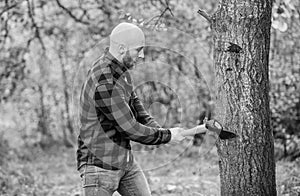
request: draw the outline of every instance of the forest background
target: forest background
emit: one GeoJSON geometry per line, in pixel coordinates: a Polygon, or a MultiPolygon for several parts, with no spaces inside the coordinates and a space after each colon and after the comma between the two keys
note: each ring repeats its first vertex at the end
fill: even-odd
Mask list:
{"type": "MultiPolygon", "coordinates": [[[[113,27],[122,21],[131,22],[140,26],[146,34],[147,44],[145,50],[146,62],[143,66],[137,66],[133,73],[137,93],[151,114],[165,127],[177,125],[190,128],[200,123],[205,115],[214,114],[214,72],[212,56],[212,34],[208,22],[196,12],[201,8],[212,14],[217,7],[217,1],[142,0],[138,1],[122,0],[78,0],[74,1],[60,0],[5,0],[0,2],[0,163],[0,195],[75,195],[80,193],[80,178],[76,172],[75,160],[76,138],[78,129],[77,118],[78,95],[87,70],[92,63],[103,51],[107,45],[107,38],[113,27]]],[[[298,195],[300,190],[300,78],[300,2],[296,0],[276,0],[273,5],[270,56],[269,54],[270,97],[271,117],[275,140],[275,148],[277,188],[279,195],[298,195]]],[[[160,162],[169,163],[165,167],[145,172],[154,195],[219,195],[218,157],[213,147],[205,155],[198,153],[203,141],[201,137],[194,141],[164,149],[156,153],[137,144],[134,148],[145,150],[137,156],[143,167],[152,168],[160,162]],[[173,160],[179,153],[181,158],[173,160]]]]}

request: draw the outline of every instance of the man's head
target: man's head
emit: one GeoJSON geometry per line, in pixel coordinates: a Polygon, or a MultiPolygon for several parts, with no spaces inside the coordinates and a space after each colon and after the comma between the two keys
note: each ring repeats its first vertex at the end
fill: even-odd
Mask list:
{"type": "Polygon", "coordinates": [[[135,63],[137,62],[138,58],[144,58],[144,53],[143,48],[145,45],[145,37],[143,32],[140,28],[133,24],[123,22],[125,23],[121,23],[115,27],[112,31],[110,35],[110,44],[109,51],[113,56],[119,60],[119,61],[124,63],[126,67],[131,68],[132,68],[135,63]]]}

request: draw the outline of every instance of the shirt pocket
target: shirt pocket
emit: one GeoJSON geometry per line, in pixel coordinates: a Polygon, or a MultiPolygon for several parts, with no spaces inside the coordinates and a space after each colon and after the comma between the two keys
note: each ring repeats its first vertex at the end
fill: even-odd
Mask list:
{"type": "Polygon", "coordinates": [[[99,185],[99,177],[98,173],[85,173],[83,176],[82,180],[83,182],[83,188],[94,187],[100,186],[99,185]]]}

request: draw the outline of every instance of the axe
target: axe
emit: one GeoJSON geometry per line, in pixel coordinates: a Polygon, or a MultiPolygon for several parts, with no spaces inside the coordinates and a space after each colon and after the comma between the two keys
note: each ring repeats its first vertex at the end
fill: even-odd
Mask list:
{"type": "Polygon", "coordinates": [[[224,140],[238,137],[238,135],[230,131],[224,129],[221,123],[220,123],[216,120],[209,120],[209,122],[206,118],[204,121],[204,124],[196,126],[196,127],[186,130],[181,134],[184,136],[193,136],[196,134],[202,133],[206,133],[207,130],[217,133],[220,139],[224,140]]]}

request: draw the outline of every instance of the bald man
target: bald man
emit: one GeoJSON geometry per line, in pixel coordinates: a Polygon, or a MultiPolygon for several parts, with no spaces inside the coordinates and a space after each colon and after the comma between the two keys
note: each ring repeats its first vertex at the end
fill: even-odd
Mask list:
{"type": "Polygon", "coordinates": [[[149,187],[145,177],[141,169],[135,160],[131,151],[130,140],[147,145],[156,145],[165,144],[170,142],[177,143],[183,140],[184,136],[180,133],[184,130],[177,127],[169,129],[163,128],[147,113],[133,89],[131,77],[128,70],[133,68],[139,59],[144,57],[143,47],[145,46],[145,36],[141,29],[135,25],[128,23],[121,23],[114,28],[110,36],[110,46],[98,60],[93,65],[89,71],[87,78],[82,87],[80,99],[80,133],[78,138],[77,162],[83,186],[84,195],[89,196],[111,196],[116,190],[123,196],[151,196],[149,187]]]}

